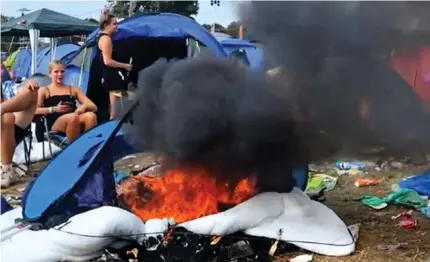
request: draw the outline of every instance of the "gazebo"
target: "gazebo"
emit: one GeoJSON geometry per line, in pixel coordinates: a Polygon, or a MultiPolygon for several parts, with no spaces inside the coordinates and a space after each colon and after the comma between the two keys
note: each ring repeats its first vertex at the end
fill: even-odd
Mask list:
{"type": "Polygon", "coordinates": [[[39,37],[50,37],[51,51],[52,58],[55,57],[55,50],[57,43],[57,37],[89,34],[97,28],[97,24],[89,21],[84,20],[67,15],[43,8],[37,11],[32,12],[20,17],[13,19],[2,24],[1,31],[1,36],[30,36],[30,43],[32,51],[32,60],[31,73],[33,74],[36,69],[36,61],[39,37]]]}

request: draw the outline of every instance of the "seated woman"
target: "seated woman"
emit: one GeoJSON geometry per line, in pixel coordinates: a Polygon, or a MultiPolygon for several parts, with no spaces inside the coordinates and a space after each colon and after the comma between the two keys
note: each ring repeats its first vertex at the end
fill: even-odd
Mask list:
{"type": "Polygon", "coordinates": [[[96,105],[87,97],[82,92],[80,88],[63,84],[65,67],[60,61],[56,60],[49,64],[48,70],[52,83],[45,87],[41,87],[38,94],[38,107],[36,111],[36,115],[45,115],[47,122],[48,130],[61,132],[66,134],[68,142],[75,140],[81,133],[83,129],[85,131],[90,129],[96,125],[97,121],[95,113],[97,109],[96,105]],[[79,102],[80,106],[77,106],[77,102],[79,102]]]}

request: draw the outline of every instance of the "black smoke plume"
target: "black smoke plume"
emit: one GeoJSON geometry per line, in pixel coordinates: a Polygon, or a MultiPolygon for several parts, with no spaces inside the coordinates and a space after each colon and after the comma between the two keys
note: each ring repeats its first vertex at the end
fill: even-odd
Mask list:
{"type": "MultiPolygon", "coordinates": [[[[364,144],[383,145],[403,152],[430,149],[430,120],[414,92],[387,64],[387,58],[402,49],[419,47],[430,43],[430,2],[362,2],[340,1],[335,2],[285,1],[274,2],[264,1],[249,1],[238,4],[241,21],[248,31],[249,36],[262,42],[268,67],[278,66],[288,73],[287,77],[298,95],[296,98],[307,111],[310,121],[328,134],[332,142],[347,146],[352,150],[356,150],[364,144]],[[359,118],[360,106],[364,100],[370,105],[371,113],[369,118],[364,121],[359,118]]],[[[314,144],[314,149],[323,146],[314,144]]]]}
{"type": "Polygon", "coordinates": [[[259,187],[265,191],[274,191],[289,192],[292,187],[291,168],[303,163],[306,156],[305,151],[296,133],[296,125],[293,119],[291,106],[288,100],[288,95],[285,88],[281,88],[263,74],[252,74],[231,60],[204,56],[171,62],[162,59],[141,72],[139,76],[139,92],[137,96],[139,104],[133,115],[137,138],[143,150],[150,150],[183,165],[202,165],[211,170],[213,175],[231,180],[253,174],[259,175],[259,187]]]}

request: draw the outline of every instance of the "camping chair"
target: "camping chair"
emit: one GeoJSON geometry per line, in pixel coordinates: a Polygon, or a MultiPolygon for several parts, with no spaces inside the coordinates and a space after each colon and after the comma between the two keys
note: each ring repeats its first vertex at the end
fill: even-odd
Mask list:
{"type": "Polygon", "coordinates": [[[39,142],[42,142],[42,151],[43,159],[46,160],[45,145],[45,141],[49,142],[48,143],[48,147],[51,158],[53,157],[52,143],[53,144],[57,146],[61,149],[62,149],[67,146],[67,139],[64,133],[59,132],[55,131],[50,131],[48,128],[46,117],[42,115],[43,116],[36,117],[33,121],[36,125],[36,137],[39,142]]]}
{"type": "Polygon", "coordinates": [[[32,170],[31,169],[31,160],[30,156],[31,154],[32,144],[33,134],[30,126],[27,130],[25,135],[22,139],[21,141],[17,141],[17,145],[21,143],[22,141],[24,148],[24,156],[25,162],[24,166],[16,163],[12,161],[12,165],[17,169],[23,172],[23,174],[27,175],[31,175],[32,170]],[[28,138],[29,142],[28,144],[26,138],[28,138]]]}
{"type": "Polygon", "coordinates": [[[49,142],[48,143],[48,147],[50,152],[51,159],[53,157],[52,148],[52,143],[62,149],[67,146],[67,139],[64,133],[55,131],[50,131],[48,128],[47,121],[45,116],[41,116],[41,121],[43,122],[44,130],[44,139],[42,140],[43,156],[45,160],[45,141],[49,142]]]}

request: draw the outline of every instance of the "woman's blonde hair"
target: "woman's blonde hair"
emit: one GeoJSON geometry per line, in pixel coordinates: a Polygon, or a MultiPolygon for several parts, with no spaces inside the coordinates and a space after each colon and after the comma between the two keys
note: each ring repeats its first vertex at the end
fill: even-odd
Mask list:
{"type": "Polygon", "coordinates": [[[101,14],[99,22],[99,26],[100,30],[104,30],[107,25],[109,25],[116,16],[110,13],[108,9],[104,9],[101,14]]]}
{"type": "Polygon", "coordinates": [[[51,72],[55,66],[62,65],[64,68],[64,64],[59,60],[53,60],[48,66],[48,73],[52,73],[51,72]]]}

